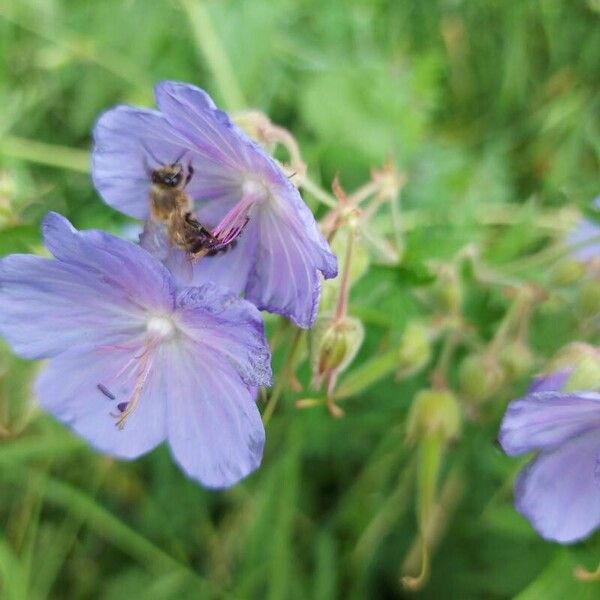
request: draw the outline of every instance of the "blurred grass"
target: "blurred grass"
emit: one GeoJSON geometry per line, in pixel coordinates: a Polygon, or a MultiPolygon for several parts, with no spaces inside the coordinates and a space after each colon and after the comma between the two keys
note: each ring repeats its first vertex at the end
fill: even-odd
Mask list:
{"type": "MultiPolygon", "coordinates": [[[[366,342],[340,387],[346,418],[332,421],[322,409],[296,411],[292,403],[300,394],[284,393],[270,422],[264,466],[246,482],[224,493],[210,493],[185,480],[163,448],[133,463],[105,463],[47,417],[28,410],[33,367],[15,359],[3,347],[0,356],[1,443],[0,448],[0,591],[5,598],[271,598],[388,598],[409,596],[399,585],[400,567],[416,536],[412,457],[404,442],[404,423],[412,396],[427,383],[424,373],[399,383],[393,380],[392,353],[409,318],[428,313],[417,296],[431,280],[423,264],[430,259],[447,260],[467,244],[477,244],[490,264],[503,265],[538,249],[569,224],[572,214],[551,212],[562,207],[585,209],[598,190],[600,142],[600,14],[597,2],[512,0],[471,2],[401,0],[155,1],[0,0],[0,254],[39,248],[38,221],[47,210],[63,211],[78,227],[100,227],[119,232],[126,221],[99,200],[86,173],[91,128],[98,113],[117,102],[152,104],[152,83],[163,78],[188,80],[202,86],[227,108],[258,107],[297,135],[312,176],[328,187],[336,172],[349,190],[367,180],[370,169],[391,157],[409,179],[402,196],[407,255],[401,267],[375,266],[353,287],[351,309],[367,326],[366,342]]],[[[577,563],[592,567],[600,557],[598,536],[570,551],[542,542],[511,506],[510,482],[516,467],[493,446],[502,406],[525,387],[526,377],[499,398],[486,422],[468,424],[460,443],[448,451],[448,461],[463,472],[464,491],[434,561],[430,582],[418,598],[597,598],[598,586],[573,581],[570,570],[577,563]]],[[[573,306],[567,302],[536,317],[531,333],[534,350],[543,358],[573,339],[576,321],[573,306]]],[[[507,304],[505,298],[467,278],[466,314],[483,336],[490,338],[507,304]]],[[[533,263],[518,274],[536,281],[545,270],[533,263]]],[[[300,372],[303,383],[309,379],[305,363],[300,372]]]]}

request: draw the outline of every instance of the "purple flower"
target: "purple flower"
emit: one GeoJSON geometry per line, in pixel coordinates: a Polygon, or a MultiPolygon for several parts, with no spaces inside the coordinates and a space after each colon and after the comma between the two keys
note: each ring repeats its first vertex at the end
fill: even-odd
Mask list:
{"type": "Polygon", "coordinates": [[[101,451],[120,458],[133,459],[167,440],[174,458],[190,477],[211,488],[227,488],[259,467],[264,443],[264,428],[255,402],[256,388],[271,383],[270,358],[259,313],[253,305],[212,285],[177,290],[171,275],[160,262],[138,246],[99,231],[77,232],[64,217],[50,212],[42,223],[45,242],[54,259],[28,255],[12,255],[0,260],[0,330],[18,355],[30,359],[50,358],[35,387],[41,405],[101,451]]]}
{"type": "Polygon", "coordinates": [[[227,114],[217,109],[209,96],[202,90],[191,85],[173,82],[161,82],[154,90],[159,111],[123,106],[114,107],[99,118],[94,131],[93,180],[104,200],[115,209],[138,219],[149,219],[149,197],[152,171],[166,164],[179,163],[186,173],[193,172],[185,191],[193,200],[197,219],[217,236],[247,224],[237,240],[236,247],[223,254],[203,258],[194,266],[191,278],[183,278],[183,283],[212,280],[242,294],[259,308],[284,315],[302,327],[311,327],[316,315],[320,294],[320,271],[326,279],[337,275],[337,261],[319,230],[312,214],[293,185],[270,156],[231,122],[227,114]]]}
{"type": "Polygon", "coordinates": [[[568,370],[537,379],[523,398],[510,403],[501,425],[499,442],[506,453],[513,456],[537,450],[537,456],[520,474],[515,483],[515,500],[517,510],[526,517],[543,538],[563,543],[573,543],[590,535],[600,524],[600,393],[590,391],[560,392],[569,376],[568,370]]]}

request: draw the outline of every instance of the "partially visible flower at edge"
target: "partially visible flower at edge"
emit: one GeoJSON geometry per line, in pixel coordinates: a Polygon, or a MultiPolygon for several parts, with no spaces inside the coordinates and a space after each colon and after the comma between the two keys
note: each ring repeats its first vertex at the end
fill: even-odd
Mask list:
{"type": "MultiPolygon", "coordinates": [[[[600,225],[588,218],[582,217],[574,229],[567,235],[566,242],[568,246],[572,248],[570,254],[573,259],[580,261],[587,261],[600,256],[600,225]]],[[[600,196],[594,200],[593,205],[594,210],[600,213],[600,196]]]]}
{"type": "Polygon", "coordinates": [[[157,84],[155,91],[159,111],[120,105],[102,114],[94,128],[93,173],[94,184],[105,201],[115,209],[139,219],[149,219],[150,170],[178,161],[186,169],[193,168],[193,175],[185,190],[194,201],[198,219],[214,232],[223,231],[249,220],[235,248],[222,255],[201,259],[194,268],[193,279],[184,284],[210,279],[238,293],[242,293],[259,308],[284,315],[302,327],[310,327],[315,320],[320,294],[319,270],[326,279],[337,276],[337,260],[318,228],[314,218],[295,187],[272,158],[255,142],[231,122],[227,114],[217,109],[212,100],[204,91],[192,85],[167,81],[157,84]]]}
{"type": "MultiPolygon", "coordinates": [[[[545,539],[565,544],[576,542],[590,535],[600,524],[600,392],[591,390],[567,391],[573,370],[568,368],[563,369],[535,379],[525,396],[510,403],[500,427],[499,442],[506,453],[512,457],[537,450],[537,455],[520,473],[515,483],[515,503],[517,510],[529,520],[536,531],[545,539]]],[[[592,388],[597,389],[600,385],[599,379],[592,388]]]]}
{"type": "Polygon", "coordinates": [[[42,406],[101,451],[120,458],[130,459],[146,453],[166,439],[176,461],[190,477],[211,488],[228,487],[255,470],[261,463],[265,432],[255,401],[257,387],[271,384],[270,356],[259,312],[252,304],[212,285],[177,290],[171,275],[160,262],[140,247],[100,231],[77,232],[63,216],[49,212],[43,223],[44,240],[54,259],[28,255],[12,255],[0,260],[0,330],[19,356],[30,359],[50,359],[36,382],[35,391],[42,406]]]}

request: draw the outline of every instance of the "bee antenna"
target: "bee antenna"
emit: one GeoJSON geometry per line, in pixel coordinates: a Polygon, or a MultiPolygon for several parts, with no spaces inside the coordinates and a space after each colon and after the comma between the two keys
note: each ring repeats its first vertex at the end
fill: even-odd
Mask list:
{"type": "MultiPolygon", "coordinates": [[[[150,158],[156,163],[157,166],[163,164],[163,162],[158,159],[148,147],[144,144],[142,144],[142,146],[146,155],[151,157],[150,158]]],[[[147,166],[147,162],[145,159],[145,163],[147,166]]],[[[143,158],[146,159],[146,156],[143,158]]]]}
{"type": "Polygon", "coordinates": [[[186,149],[185,148],[179,156],[178,156],[176,160],[171,163],[171,166],[174,166],[179,163],[188,150],[186,149]]]}

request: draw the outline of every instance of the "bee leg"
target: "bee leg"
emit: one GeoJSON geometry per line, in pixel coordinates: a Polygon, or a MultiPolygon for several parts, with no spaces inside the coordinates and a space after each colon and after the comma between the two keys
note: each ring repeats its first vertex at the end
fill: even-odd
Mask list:
{"type": "Polygon", "coordinates": [[[202,258],[208,255],[210,255],[210,251],[206,248],[201,248],[201,249],[195,252],[190,255],[191,260],[192,264],[198,261],[202,258]]]}

